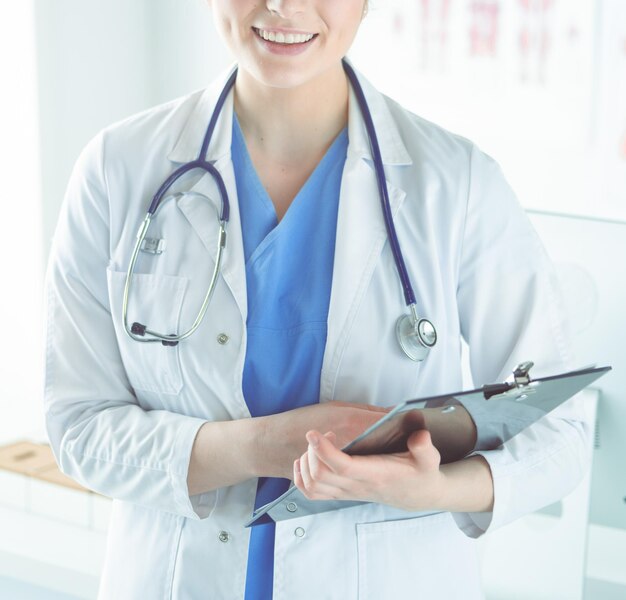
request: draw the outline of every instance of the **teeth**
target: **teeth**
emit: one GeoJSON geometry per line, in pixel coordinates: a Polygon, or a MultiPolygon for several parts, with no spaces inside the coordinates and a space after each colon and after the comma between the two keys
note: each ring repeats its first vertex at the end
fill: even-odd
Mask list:
{"type": "Polygon", "coordinates": [[[281,32],[270,32],[260,29],[256,29],[257,34],[265,40],[282,44],[295,44],[309,42],[314,36],[314,34],[291,34],[293,33],[284,34],[281,32]]]}

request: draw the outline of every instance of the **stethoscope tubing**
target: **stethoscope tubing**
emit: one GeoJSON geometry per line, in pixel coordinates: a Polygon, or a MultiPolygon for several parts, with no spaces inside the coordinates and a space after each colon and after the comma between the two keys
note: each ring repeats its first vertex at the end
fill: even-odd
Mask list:
{"type": "Polygon", "coordinates": [[[416,305],[415,295],[411,284],[401,250],[393,219],[382,157],[375,127],[363,90],[352,67],[344,59],[343,66],[345,71],[350,80],[354,92],[358,102],[368,135],[375,169],[383,214],[388,236],[394,259],[403,290],[406,306],[416,305]]]}
{"type": "Polygon", "coordinates": [[[122,311],[123,315],[123,322],[126,333],[135,341],[147,343],[154,342],[160,342],[164,345],[172,346],[192,335],[200,325],[210,304],[221,268],[223,254],[226,244],[226,237],[225,222],[221,220],[219,230],[215,263],[211,279],[200,310],[192,326],[185,332],[181,334],[169,334],[152,330],[136,322],[129,329],[127,321],[128,302],[135,264],[140,250],[150,225],[151,216],[147,215],[139,228],[124,286],[122,311]],[[145,338],[147,333],[152,338],[145,338]]]}
{"type": "Polygon", "coordinates": [[[185,174],[196,169],[202,170],[212,175],[218,186],[221,202],[221,209],[220,222],[228,222],[230,214],[230,204],[225,184],[219,172],[215,167],[213,163],[201,158],[197,160],[187,163],[176,170],[164,181],[157,192],[154,196],[147,213],[149,216],[154,216],[167,192],[176,181],[185,174]]]}
{"type": "MultiPolygon", "coordinates": [[[[234,67],[216,103],[197,159],[178,168],[164,181],[157,191],[140,226],[128,269],[123,293],[123,325],[128,336],[139,342],[160,342],[165,345],[176,345],[179,341],[187,338],[198,328],[204,317],[213,294],[219,273],[226,240],[225,225],[230,217],[230,204],[225,184],[213,161],[207,161],[208,150],[220,115],[227,98],[236,81],[238,68],[234,67]],[[179,335],[156,332],[137,322],[129,328],[127,322],[128,302],[135,265],[152,220],[171,186],[185,174],[197,168],[211,175],[217,184],[221,200],[220,228],[215,265],[208,290],[196,319],[190,329],[179,335]],[[152,337],[146,338],[146,333],[152,337]]],[[[396,325],[398,340],[406,355],[414,361],[421,361],[436,342],[437,338],[435,328],[429,320],[418,318],[415,296],[401,250],[393,218],[382,156],[372,116],[363,90],[354,70],[344,58],[342,64],[357,99],[367,132],[375,170],[381,205],[387,233],[406,303],[410,310],[410,315],[400,316],[396,325]],[[426,335],[421,334],[424,325],[428,326],[426,335]]]]}

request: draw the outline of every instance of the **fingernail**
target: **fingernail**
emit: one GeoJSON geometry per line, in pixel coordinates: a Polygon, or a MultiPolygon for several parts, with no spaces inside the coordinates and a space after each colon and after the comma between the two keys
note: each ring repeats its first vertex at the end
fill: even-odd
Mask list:
{"type": "Polygon", "coordinates": [[[310,443],[312,447],[317,448],[319,445],[319,437],[315,434],[311,433],[307,435],[307,439],[309,443],[310,443]]]}

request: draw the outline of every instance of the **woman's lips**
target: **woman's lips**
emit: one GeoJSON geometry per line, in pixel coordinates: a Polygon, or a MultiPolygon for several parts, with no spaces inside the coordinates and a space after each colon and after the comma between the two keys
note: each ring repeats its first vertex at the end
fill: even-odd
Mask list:
{"type": "Polygon", "coordinates": [[[313,43],[318,36],[317,34],[291,30],[266,29],[253,27],[253,31],[257,39],[263,45],[265,49],[275,54],[286,55],[296,55],[306,51],[313,43]]]}

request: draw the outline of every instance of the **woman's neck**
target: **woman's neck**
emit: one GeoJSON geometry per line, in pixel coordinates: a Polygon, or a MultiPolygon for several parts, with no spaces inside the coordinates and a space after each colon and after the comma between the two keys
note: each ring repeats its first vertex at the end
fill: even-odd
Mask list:
{"type": "Polygon", "coordinates": [[[240,70],[235,87],[235,109],[247,143],[260,153],[285,165],[302,163],[322,156],[340,131],[346,126],[348,119],[348,84],[342,65],[325,72],[318,77],[296,88],[283,88],[269,87],[260,83],[244,70],[240,70]]]}

